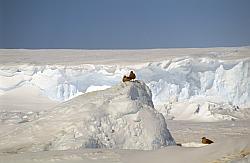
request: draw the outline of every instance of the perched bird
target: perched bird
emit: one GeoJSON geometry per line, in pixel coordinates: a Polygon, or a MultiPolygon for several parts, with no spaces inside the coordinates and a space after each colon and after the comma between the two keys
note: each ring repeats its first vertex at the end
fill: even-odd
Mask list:
{"type": "Polygon", "coordinates": [[[202,137],[202,143],[204,144],[208,144],[215,143],[213,141],[206,138],[207,137],[202,137]]]}
{"type": "Polygon", "coordinates": [[[129,78],[132,80],[134,80],[136,77],[135,73],[132,71],[131,71],[129,75],[129,78]]]}
{"type": "Polygon", "coordinates": [[[124,74],[122,81],[124,82],[132,80],[128,78],[130,77],[128,77],[125,75],[124,74]]]}

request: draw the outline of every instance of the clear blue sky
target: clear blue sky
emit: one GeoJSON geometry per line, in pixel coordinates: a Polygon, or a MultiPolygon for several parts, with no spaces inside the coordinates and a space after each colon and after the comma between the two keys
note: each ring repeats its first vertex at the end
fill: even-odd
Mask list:
{"type": "Polygon", "coordinates": [[[234,46],[239,46],[250,45],[250,0],[0,0],[0,48],[70,48],[93,49],[114,49],[157,48],[190,47],[234,46]]]}

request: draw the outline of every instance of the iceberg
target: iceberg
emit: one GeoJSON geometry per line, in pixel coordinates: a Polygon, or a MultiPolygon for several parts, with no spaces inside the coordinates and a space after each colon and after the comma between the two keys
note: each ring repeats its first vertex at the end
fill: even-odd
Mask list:
{"type": "Polygon", "coordinates": [[[91,92],[79,96],[63,103],[54,108],[33,121],[21,123],[14,131],[9,131],[8,136],[1,135],[0,140],[0,150],[10,152],[33,151],[56,150],[62,150],[88,148],[107,148],[130,149],[137,149],[146,150],[157,149],[163,146],[174,145],[176,144],[168,129],[164,116],[155,109],[152,100],[152,95],[150,90],[143,81],[130,82],[120,83],[105,90],[91,92]]]}

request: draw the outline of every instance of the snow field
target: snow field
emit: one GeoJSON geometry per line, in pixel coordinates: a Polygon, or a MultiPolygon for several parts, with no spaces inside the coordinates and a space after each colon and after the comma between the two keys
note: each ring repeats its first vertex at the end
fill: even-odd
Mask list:
{"type": "Polygon", "coordinates": [[[8,163],[15,162],[63,162],[103,162],[191,162],[195,163],[206,162],[249,162],[250,143],[249,138],[249,119],[250,115],[249,92],[249,77],[250,47],[240,47],[238,48],[177,49],[129,50],[100,50],[95,51],[85,50],[19,50],[0,49],[0,162],[8,163]],[[123,75],[127,74],[130,70],[134,70],[138,78],[146,82],[120,83],[123,75]],[[212,140],[214,144],[203,146],[200,142],[203,135],[212,140]],[[132,149],[159,149],[150,151],[136,150],[132,149]],[[184,146],[170,146],[176,142],[184,146]]]}

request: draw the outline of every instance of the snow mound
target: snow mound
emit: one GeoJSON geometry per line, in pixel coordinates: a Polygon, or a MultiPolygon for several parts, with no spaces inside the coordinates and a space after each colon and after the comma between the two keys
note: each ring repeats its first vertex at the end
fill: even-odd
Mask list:
{"type": "Polygon", "coordinates": [[[190,148],[197,147],[195,148],[202,147],[209,145],[210,144],[205,144],[194,142],[188,142],[190,143],[185,143],[181,144],[183,148],[184,147],[188,147],[190,148]]]}
{"type": "Polygon", "coordinates": [[[17,129],[8,133],[0,134],[0,150],[7,152],[33,151],[50,150],[61,150],[87,148],[108,148],[131,149],[140,149],[147,150],[160,148],[162,146],[173,145],[176,144],[168,129],[163,115],[155,110],[153,105],[151,92],[144,82],[140,81],[121,83],[105,90],[92,92],[84,94],[61,104],[38,119],[31,122],[21,123],[17,129]]]}
{"type": "Polygon", "coordinates": [[[105,86],[91,86],[87,88],[86,93],[87,93],[100,90],[104,90],[108,88],[110,88],[110,86],[103,85],[105,86]]]}
{"type": "Polygon", "coordinates": [[[158,108],[158,111],[162,113],[166,119],[175,120],[189,120],[202,122],[212,122],[224,120],[229,120],[233,121],[238,120],[246,120],[250,118],[250,109],[248,108],[240,108],[236,106],[228,104],[214,103],[216,102],[207,101],[203,99],[197,100],[199,99],[194,99],[192,100],[186,101],[173,103],[169,103],[165,105],[162,107],[158,108]]]}

